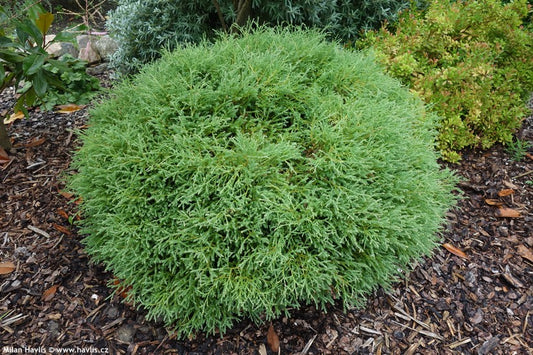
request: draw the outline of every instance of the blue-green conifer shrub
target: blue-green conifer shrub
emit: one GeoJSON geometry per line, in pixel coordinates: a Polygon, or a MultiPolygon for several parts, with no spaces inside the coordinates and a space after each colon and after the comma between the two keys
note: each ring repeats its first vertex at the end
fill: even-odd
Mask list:
{"type": "MultiPolygon", "coordinates": [[[[118,6],[110,14],[107,26],[111,34],[118,43],[119,47],[112,60],[113,66],[123,73],[132,73],[137,71],[142,65],[160,57],[162,48],[175,48],[181,43],[188,42],[197,43],[205,37],[212,38],[216,30],[226,30],[236,19],[235,3],[242,3],[246,1],[223,1],[203,0],[181,1],[157,0],[117,0],[118,6]]],[[[355,39],[363,30],[379,28],[383,21],[395,22],[399,11],[408,7],[410,3],[419,4],[425,2],[420,0],[344,0],[326,1],[306,0],[302,1],[288,0],[251,0],[250,19],[264,24],[275,25],[281,24],[302,25],[318,28],[326,28],[331,36],[346,41],[355,39]]]]}
{"type": "Polygon", "coordinates": [[[223,36],[212,45],[206,42],[176,50],[113,89],[111,97],[92,110],[88,128],[81,137],[83,145],[75,155],[69,186],[82,197],[82,231],[87,252],[122,281],[114,287],[131,287],[127,299],[147,310],[149,317],[163,320],[184,336],[196,331],[223,332],[242,316],[258,321],[273,318],[292,308],[311,303],[322,308],[337,301],[348,307],[364,304],[364,296],[379,286],[389,287],[399,272],[433,249],[446,211],[454,204],[454,173],[440,168],[434,148],[435,119],[424,110],[423,104],[396,81],[385,75],[368,54],[346,50],[325,40],[322,33],[262,28],[239,37],[223,36]]]}

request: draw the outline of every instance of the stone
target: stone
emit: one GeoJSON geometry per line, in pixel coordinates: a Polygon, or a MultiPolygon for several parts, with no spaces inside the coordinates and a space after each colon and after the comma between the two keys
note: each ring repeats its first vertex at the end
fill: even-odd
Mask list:
{"type": "Polygon", "coordinates": [[[50,337],[54,338],[58,336],[60,332],[59,331],[59,323],[53,320],[52,320],[48,322],[48,333],[50,337]]]}
{"type": "Polygon", "coordinates": [[[108,70],[109,68],[109,64],[104,62],[93,67],[88,67],[86,70],[89,75],[98,75],[102,74],[108,70]]]}
{"type": "Polygon", "coordinates": [[[80,47],[78,58],[82,60],[86,61],[90,64],[95,63],[101,61],[101,57],[93,47],[91,41],[88,41],[85,47],[80,47]]]}
{"type": "Polygon", "coordinates": [[[116,338],[122,342],[127,343],[132,343],[134,339],[135,332],[136,332],[135,328],[131,325],[127,324],[128,325],[124,325],[117,329],[116,334],[116,338]]]}
{"type": "Polygon", "coordinates": [[[102,59],[97,52],[94,47],[94,37],[87,35],[81,35],[76,37],[76,39],[79,49],[79,53],[78,58],[82,60],[86,61],[90,64],[98,62],[102,59]]]}
{"type": "Polygon", "coordinates": [[[119,310],[117,307],[111,306],[107,309],[106,313],[108,317],[112,319],[116,319],[120,314],[119,310]]]}
{"type": "MultiPolygon", "coordinates": [[[[75,58],[78,57],[78,51],[73,43],[65,42],[55,42],[47,46],[46,50],[53,58],[57,58],[62,56],[68,54],[75,58]]],[[[55,37],[55,35],[46,35],[46,43],[51,42],[55,37]]]]}
{"type": "Polygon", "coordinates": [[[63,42],[61,43],[53,43],[48,49],[52,48],[53,45],[54,47],[54,51],[53,53],[54,57],[60,57],[68,54],[75,58],[79,56],[79,52],[73,44],[68,42],[63,42]]]}
{"type": "Polygon", "coordinates": [[[90,36],[88,35],[80,35],[76,37],[76,41],[79,49],[84,48],[85,48],[89,42],[90,40],[90,36]]]}
{"type": "Polygon", "coordinates": [[[17,247],[14,252],[14,256],[16,257],[27,258],[30,256],[31,256],[31,252],[25,247],[17,247]]]}
{"type": "Polygon", "coordinates": [[[484,342],[480,348],[478,350],[478,355],[485,355],[490,353],[499,343],[500,339],[500,334],[496,336],[492,337],[484,342]]]}
{"type": "Polygon", "coordinates": [[[103,60],[108,61],[109,61],[111,57],[118,49],[118,45],[116,41],[112,39],[109,35],[105,35],[101,37],[96,41],[94,46],[96,50],[103,60]]]}

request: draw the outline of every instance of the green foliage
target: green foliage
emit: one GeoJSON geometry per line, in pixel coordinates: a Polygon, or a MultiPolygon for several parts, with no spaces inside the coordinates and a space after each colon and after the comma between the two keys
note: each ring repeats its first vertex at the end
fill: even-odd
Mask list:
{"type": "Polygon", "coordinates": [[[94,90],[98,88],[97,79],[85,74],[84,63],[72,58],[66,58],[62,60],[52,59],[46,50],[53,42],[71,40],[74,36],[67,32],[57,33],[53,41],[47,41],[46,36],[54,19],[53,15],[45,11],[43,7],[37,4],[26,9],[27,17],[20,19],[10,17],[4,8],[0,5],[0,24],[9,24],[15,28],[14,37],[8,34],[2,29],[10,27],[1,26],[0,35],[0,91],[13,84],[19,95],[13,110],[27,112],[25,108],[36,103],[50,104],[47,100],[53,98],[52,103],[62,103],[61,98],[78,101],[87,96],[86,90],[94,90]],[[85,92],[75,92],[80,89],[85,92]]]}
{"type": "Polygon", "coordinates": [[[69,187],[82,197],[82,231],[87,252],[123,281],[114,287],[132,287],[128,298],[148,310],[149,317],[162,319],[176,327],[181,337],[197,330],[224,332],[237,318],[271,319],[293,307],[312,302],[321,308],[339,298],[347,306],[363,304],[365,295],[377,287],[391,285],[400,269],[407,269],[412,261],[431,251],[445,213],[455,199],[451,192],[456,179],[449,170],[440,170],[434,148],[434,117],[425,112],[423,104],[377,66],[371,56],[344,50],[315,32],[262,29],[239,36],[224,35],[216,43],[201,42],[164,55],[161,60],[144,68],[139,75],[117,86],[110,98],[91,111],[89,127],[82,135],[83,146],[74,157],[69,187]]]}
{"type": "MultiPolygon", "coordinates": [[[[134,72],[143,64],[161,56],[161,48],[175,48],[182,42],[199,42],[204,36],[212,37],[215,31],[227,28],[236,20],[237,14],[232,4],[238,1],[219,1],[205,0],[183,1],[151,0],[119,0],[117,9],[111,12],[108,25],[111,34],[117,40],[119,47],[112,62],[122,72],[134,72]],[[220,11],[214,5],[219,3],[220,11]]],[[[302,1],[284,0],[246,0],[238,3],[251,1],[250,17],[260,23],[267,24],[284,24],[303,25],[320,28],[326,28],[332,36],[346,41],[357,37],[362,30],[378,27],[384,21],[394,21],[399,10],[406,8],[410,2],[409,0],[339,0],[335,1],[309,0],[302,1]]]]}
{"type": "Polygon", "coordinates": [[[460,158],[459,151],[466,147],[477,147],[488,148],[496,142],[510,143],[515,130],[521,125],[521,121],[528,111],[524,102],[533,89],[533,33],[522,28],[523,20],[527,15],[528,8],[525,0],[518,0],[505,5],[498,0],[458,1],[434,0],[426,11],[411,10],[403,13],[394,34],[385,29],[378,32],[369,32],[364,40],[359,43],[360,47],[373,47],[377,53],[377,57],[386,65],[388,72],[412,88],[427,102],[432,104],[435,110],[443,119],[440,124],[438,142],[440,149],[447,160],[456,161],[460,158]]]}
{"type": "Polygon", "coordinates": [[[54,106],[68,103],[87,104],[93,99],[100,89],[100,84],[97,78],[91,76],[86,73],[86,62],[80,60],[69,55],[64,55],[58,60],[70,70],[62,71],[57,67],[50,67],[50,71],[58,74],[63,86],[47,91],[41,102],[41,107],[45,110],[52,110],[54,106]]]}
{"type": "Polygon", "coordinates": [[[518,161],[519,161],[523,160],[528,152],[528,149],[532,147],[531,143],[529,141],[525,140],[516,139],[516,140],[511,141],[508,145],[506,150],[513,160],[518,161]]]}

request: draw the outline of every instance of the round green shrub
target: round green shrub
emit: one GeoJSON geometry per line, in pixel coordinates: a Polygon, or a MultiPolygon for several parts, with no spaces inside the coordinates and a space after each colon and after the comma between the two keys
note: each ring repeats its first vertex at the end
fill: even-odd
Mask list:
{"type": "Polygon", "coordinates": [[[385,75],[368,54],[351,52],[325,40],[319,32],[261,29],[239,37],[225,36],[212,45],[205,42],[166,54],[163,58],[112,91],[112,97],[93,109],[81,148],[75,155],[70,187],[82,197],[83,229],[87,252],[122,281],[114,287],[131,287],[128,298],[148,310],[148,316],[174,325],[182,336],[198,330],[224,332],[235,320],[246,316],[256,321],[273,318],[290,308],[309,303],[321,307],[340,299],[346,306],[363,304],[364,296],[379,286],[389,286],[399,272],[434,247],[444,214],[453,203],[454,174],[440,169],[434,149],[434,118],[425,113],[423,104],[396,81],[385,75]]]}

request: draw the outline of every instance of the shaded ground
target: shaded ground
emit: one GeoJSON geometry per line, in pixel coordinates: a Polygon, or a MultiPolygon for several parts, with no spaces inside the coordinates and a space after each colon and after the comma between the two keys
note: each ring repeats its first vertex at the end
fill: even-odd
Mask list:
{"type": "MultiPolygon", "coordinates": [[[[454,167],[464,179],[460,186],[465,195],[457,209],[449,213],[443,242],[459,249],[455,255],[443,247],[417,265],[413,272],[389,292],[378,290],[370,296],[365,309],[344,311],[333,305],[326,313],[309,307],[291,311],[289,316],[274,320],[272,326],[280,341],[281,354],[526,354],[533,352],[533,160],[530,155],[520,162],[513,161],[500,145],[488,151],[466,153],[461,164],[454,167]]],[[[145,313],[122,303],[120,295],[112,295],[106,284],[114,278],[100,266],[92,264],[84,252],[76,228],[71,222],[76,219],[76,203],[63,189],[62,179],[77,143],[74,130],[84,126],[87,113],[86,109],[69,114],[32,112],[30,119],[18,120],[8,128],[17,150],[9,155],[11,160],[0,164],[0,340],[5,353],[35,349],[50,352],[49,347],[75,350],[79,353],[106,349],[114,354],[272,354],[267,341],[268,324],[255,325],[244,319],[223,337],[200,335],[194,339],[179,341],[159,323],[145,320],[145,313]]],[[[520,137],[533,142],[533,118],[525,121],[520,137]]],[[[8,109],[12,98],[8,95],[0,98],[0,112],[8,109]]]]}

